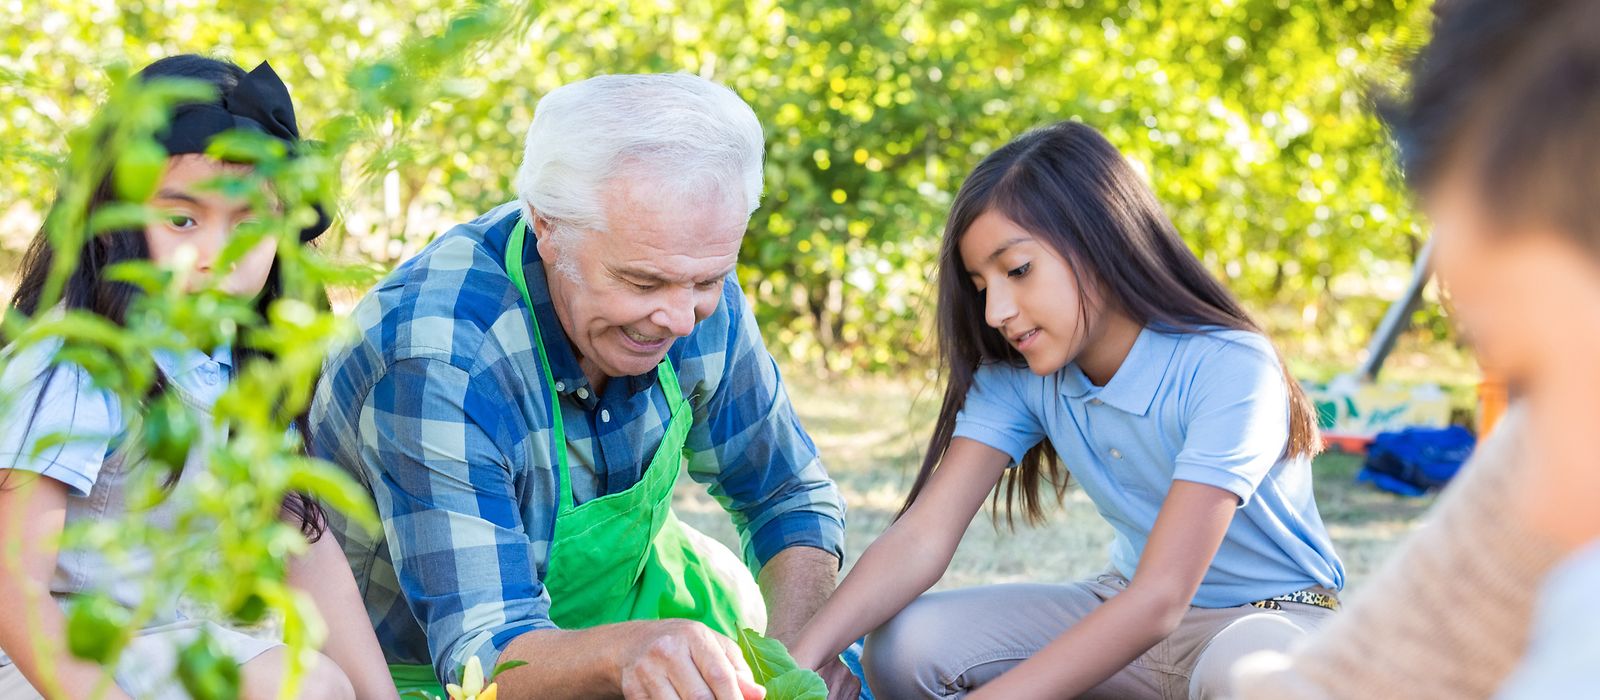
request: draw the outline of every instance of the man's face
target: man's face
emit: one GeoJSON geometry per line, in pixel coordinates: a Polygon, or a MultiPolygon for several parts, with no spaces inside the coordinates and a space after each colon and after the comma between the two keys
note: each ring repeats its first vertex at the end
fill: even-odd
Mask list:
{"type": "Polygon", "coordinates": [[[712,192],[699,202],[661,196],[657,188],[633,179],[619,178],[603,198],[607,232],[571,230],[570,225],[538,219],[535,223],[540,255],[545,262],[553,306],[590,379],[597,373],[609,377],[645,374],[661,362],[674,339],[688,335],[696,323],[715,312],[726,276],[733,271],[748,220],[738,197],[712,192]]]}

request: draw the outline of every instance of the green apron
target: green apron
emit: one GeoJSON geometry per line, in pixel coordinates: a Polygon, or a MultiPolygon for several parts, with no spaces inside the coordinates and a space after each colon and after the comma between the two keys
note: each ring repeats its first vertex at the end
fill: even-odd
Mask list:
{"type": "MultiPolygon", "coordinates": [[[[521,264],[527,223],[520,220],[507,243],[505,267],[528,307],[541,366],[552,407],[553,444],[558,468],[559,502],[544,584],[551,600],[550,617],[560,628],[577,629],[625,621],[677,618],[696,620],[721,633],[736,638],[741,627],[751,625],[740,618],[737,588],[732,582],[721,579],[687,538],[683,526],[671,509],[671,495],[680,471],[693,416],[670,361],[664,358],[656,372],[672,411],[665,434],[638,483],[625,490],[575,505],[559,398],[521,264]]],[[[421,688],[444,696],[433,678],[431,666],[390,666],[400,692],[421,688]],[[425,669],[427,683],[418,683],[416,669],[425,669]]]]}

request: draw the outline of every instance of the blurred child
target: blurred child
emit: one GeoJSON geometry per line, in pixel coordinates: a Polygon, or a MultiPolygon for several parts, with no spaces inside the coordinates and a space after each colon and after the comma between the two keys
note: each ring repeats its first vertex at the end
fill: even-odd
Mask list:
{"type": "Polygon", "coordinates": [[[1600,683],[1600,618],[1591,599],[1600,586],[1600,549],[1573,550],[1600,537],[1600,460],[1593,444],[1600,408],[1600,196],[1600,3],[1589,0],[1526,2],[1453,0],[1440,8],[1434,38],[1415,63],[1411,98],[1391,113],[1407,172],[1434,227],[1437,273],[1481,362],[1503,373],[1517,393],[1511,409],[1430,516],[1372,579],[1347,613],[1291,656],[1253,656],[1239,667],[1241,695],[1247,698],[1482,698],[1498,691],[1511,698],[1593,698],[1600,683]],[[1563,555],[1572,557],[1553,576],[1549,574],[1563,555]]]}
{"type": "MultiPolygon", "coordinates": [[[[134,452],[124,432],[139,419],[124,414],[121,403],[82,368],[54,357],[62,343],[7,348],[1,386],[11,400],[0,426],[0,600],[6,600],[0,626],[0,698],[91,698],[102,681],[102,669],[67,652],[65,607],[78,593],[104,592],[130,610],[153,596],[160,598],[153,620],[131,640],[113,671],[115,684],[104,697],[187,698],[175,675],[178,651],[204,631],[240,670],[245,698],[277,698],[288,658],[283,643],[227,627],[223,622],[190,618],[178,607],[178,592],[151,591],[140,577],[154,566],[147,555],[112,561],[92,551],[58,550],[58,539],[68,524],[99,519],[120,519],[136,507],[128,502],[131,473],[154,466],[134,452]]],[[[169,156],[150,205],[161,214],[143,228],[109,232],[90,239],[79,251],[56,251],[41,231],[22,266],[13,309],[30,317],[54,312],[39,305],[53,257],[63,254],[79,257],[57,308],[87,310],[122,325],[136,290],[107,276],[109,267],[124,260],[148,259],[168,267],[192,259],[191,280],[218,278],[222,291],[253,300],[263,312],[280,294],[275,240],[264,240],[228,269],[212,268],[237,227],[257,217],[248,200],[212,187],[220,176],[248,173],[249,165],[222,162],[203,155],[214,136],[236,128],[262,132],[295,148],[299,134],[287,89],[266,63],[247,73],[233,64],[192,55],[163,58],[143,70],[137,79],[185,78],[215,85],[217,100],[177,106],[159,140],[169,156]]],[[[285,517],[300,524],[313,543],[308,553],[289,563],[289,583],[311,595],[329,628],[327,644],[301,680],[301,695],[306,698],[393,697],[395,693],[342,552],[331,537],[322,537],[324,522],[319,506],[302,496],[285,503],[285,517]]],[[[219,347],[158,354],[159,392],[176,394],[194,413],[207,414],[231,377],[260,355],[241,347],[219,347]]],[[[187,486],[206,471],[202,447],[194,446],[165,500],[140,514],[162,527],[179,527],[174,514],[187,486]]],[[[89,202],[90,212],[116,201],[109,176],[89,202]]],[[[301,233],[307,243],[327,228],[326,219],[301,233]]]]}

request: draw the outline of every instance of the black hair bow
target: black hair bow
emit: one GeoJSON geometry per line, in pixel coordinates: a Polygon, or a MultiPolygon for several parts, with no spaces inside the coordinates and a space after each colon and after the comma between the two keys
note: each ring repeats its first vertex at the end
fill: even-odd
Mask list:
{"type": "MultiPolygon", "coordinates": [[[[169,155],[205,153],[212,140],[219,134],[236,129],[250,130],[266,134],[284,143],[292,156],[298,151],[300,140],[292,102],[286,86],[267,62],[263,62],[254,69],[241,77],[234,88],[221,96],[220,101],[185,105],[177,109],[167,129],[158,139],[169,155]]],[[[313,203],[319,218],[315,224],[301,231],[302,242],[313,240],[327,229],[331,221],[322,203],[313,203]]]]}

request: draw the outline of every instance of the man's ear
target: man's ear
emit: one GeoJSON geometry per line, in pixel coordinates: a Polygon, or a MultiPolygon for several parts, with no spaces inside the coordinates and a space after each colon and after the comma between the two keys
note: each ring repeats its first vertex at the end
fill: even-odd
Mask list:
{"type": "Polygon", "coordinates": [[[530,224],[530,231],[536,240],[542,241],[552,229],[552,224],[549,219],[545,217],[532,207],[528,207],[528,211],[531,217],[530,224]]]}

